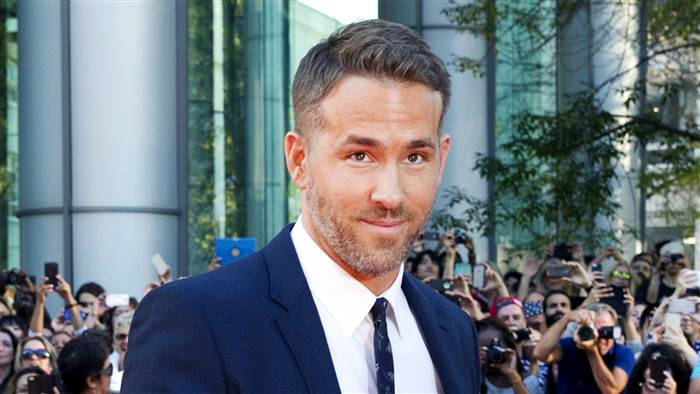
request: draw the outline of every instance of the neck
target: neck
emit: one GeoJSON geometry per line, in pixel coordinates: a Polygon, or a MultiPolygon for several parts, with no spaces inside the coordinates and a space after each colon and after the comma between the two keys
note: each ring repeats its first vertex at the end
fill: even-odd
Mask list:
{"type": "Polygon", "coordinates": [[[383,293],[393,284],[397,277],[400,270],[399,266],[387,273],[381,275],[373,276],[361,273],[357,271],[332,250],[323,242],[313,226],[311,225],[312,221],[307,209],[302,214],[302,220],[304,227],[314,242],[337,264],[345,271],[362,284],[375,295],[378,296],[383,293]]]}

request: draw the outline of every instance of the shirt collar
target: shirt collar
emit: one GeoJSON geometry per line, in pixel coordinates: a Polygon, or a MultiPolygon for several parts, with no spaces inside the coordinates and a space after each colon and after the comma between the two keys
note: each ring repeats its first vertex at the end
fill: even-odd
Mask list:
{"type": "MultiPolygon", "coordinates": [[[[326,254],[309,235],[300,217],[291,231],[291,237],[309,287],[316,300],[323,305],[338,324],[344,336],[350,337],[364,319],[370,319],[369,312],[378,297],[348,273],[326,254]]],[[[405,327],[406,312],[411,313],[401,287],[404,269],[402,264],[399,273],[391,286],[379,296],[387,299],[389,306],[386,316],[394,321],[401,337],[401,327],[405,327]]]]}

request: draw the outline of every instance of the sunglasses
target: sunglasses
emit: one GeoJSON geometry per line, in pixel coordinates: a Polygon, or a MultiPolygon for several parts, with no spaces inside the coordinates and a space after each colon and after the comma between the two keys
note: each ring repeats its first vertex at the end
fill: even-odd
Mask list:
{"type": "Polygon", "coordinates": [[[125,340],[128,336],[128,334],[120,333],[114,335],[114,339],[120,341],[125,340]]]}
{"type": "Polygon", "coordinates": [[[632,277],[630,273],[626,272],[622,272],[617,270],[614,270],[611,274],[611,275],[613,278],[617,278],[625,280],[630,280],[631,278],[632,277]]]}
{"type": "Polygon", "coordinates": [[[49,351],[45,349],[23,349],[21,353],[21,357],[26,360],[28,360],[32,358],[32,356],[36,356],[41,359],[47,359],[51,356],[50,355],[49,351]]]}
{"type": "Polygon", "coordinates": [[[110,363],[109,366],[106,367],[98,372],[94,375],[92,376],[101,376],[99,375],[106,376],[112,376],[113,372],[113,364],[110,363]]]}

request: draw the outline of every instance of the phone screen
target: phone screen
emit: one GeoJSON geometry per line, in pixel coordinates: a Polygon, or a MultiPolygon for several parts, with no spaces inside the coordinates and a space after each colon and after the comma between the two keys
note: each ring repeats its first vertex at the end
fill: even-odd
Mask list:
{"type": "Polygon", "coordinates": [[[58,263],[54,262],[44,262],[44,276],[48,278],[48,282],[47,283],[52,285],[56,288],[58,285],[58,281],[57,277],[58,273],[58,263]]]}
{"type": "Polygon", "coordinates": [[[485,273],[486,267],[482,264],[478,264],[474,267],[473,272],[473,280],[472,278],[473,287],[477,289],[483,289],[485,286],[485,273]]]}
{"type": "Polygon", "coordinates": [[[466,277],[471,277],[473,269],[471,264],[464,262],[459,262],[455,264],[454,273],[455,277],[460,275],[466,277]]]}

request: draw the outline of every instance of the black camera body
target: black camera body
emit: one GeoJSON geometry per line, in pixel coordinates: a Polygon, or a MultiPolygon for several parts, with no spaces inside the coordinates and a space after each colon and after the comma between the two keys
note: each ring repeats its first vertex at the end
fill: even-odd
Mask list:
{"type": "Polygon", "coordinates": [[[470,238],[467,234],[462,231],[459,230],[455,230],[454,233],[455,238],[455,242],[458,244],[466,244],[467,242],[470,238]]]}
{"type": "Polygon", "coordinates": [[[514,337],[516,342],[520,342],[527,341],[531,339],[531,335],[530,330],[526,328],[521,328],[523,329],[518,329],[514,331],[513,332],[514,337]]]}
{"type": "Polygon", "coordinates": [[[577,329],[578,336],[581,341],[585,341],[592,340],[595,338],[595,333],[594,328],[589,325],[582,325],[577,329]]]}
{"type": "Polygon", "coordinates": [[[497,338],[493,338],[490,346],[485,349],[486,353],[487,364],[492,365],[496,365],[505,363],[508,359],[507,354],[507,349],[501,347],[500,340],[497,338]]]}

